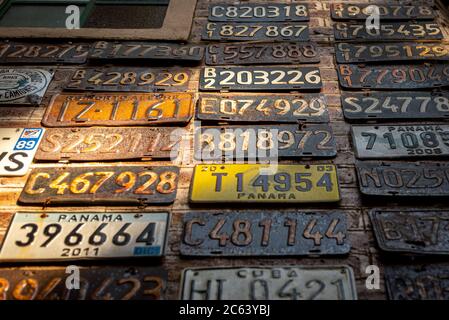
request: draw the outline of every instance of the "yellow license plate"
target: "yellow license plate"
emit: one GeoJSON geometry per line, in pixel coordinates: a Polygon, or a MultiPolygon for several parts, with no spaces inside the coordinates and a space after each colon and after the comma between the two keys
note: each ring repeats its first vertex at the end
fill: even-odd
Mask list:
{"type": "Polygon", "coordinates": [[[195,203],[231,202],[296,203],[325,202],[338,202],[340,197],[336,166],[331,164],[319,165],[290,165],[232,164],[222,165],[196,165],[190,191],[190,202],[195,203]]]}

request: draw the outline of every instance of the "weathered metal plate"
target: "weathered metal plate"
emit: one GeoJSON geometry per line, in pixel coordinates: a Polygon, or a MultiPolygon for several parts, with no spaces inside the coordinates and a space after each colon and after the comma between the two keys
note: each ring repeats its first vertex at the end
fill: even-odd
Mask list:
{"type": "Polygon", "coordinates": [[[222,91],[226,90],[233,91],[273,91],[277,90],[284,91],[304,89],[305,90],[317,90],[321,89],[322,85],[320,69],[316,67],[301,67],[297,68],[281,67],[206,67],[202,69],[200,77],[200,90],[205,91],[222,91]]]}
{"type": "Polygon", "coordinates": [[[358,89],[395,89],[408,90],[413,89],[436,88],[449,86],[449,64],[438,63],[426,64],[417,65],[407,65],[403,64],[399,65],[359,66],[360,65],[342,64],[337,67],[339,82],[343,88],[358,89]]]}
{"type": "Polygon", "coordinates": [[[449,211],[413,210],[391,210],[375,209],[370,212],[370,217],[378,245],[383,251],[419,254],[444,255],[449,255],[449,236],[447,232],[449,225],[449,211]]]}
{"type": "Polygon", "coordinates": [[[431,60],[436,61],[449,61],[449,46],[438,43],[421,43],[406,42],[402,43],[368,43],[364,44],[342,43],[335,44],[336,63],[354,63],[377,62],[410,61],[427,61],[431,60]]]}
{"type": "Polygon", "coordinates": [[[89,60],[143,60],[168,60],[198,62],[202,61],[204,54],[204,46],[200,45],[194,45],[171,43],[143,42],[115,42],[99,41],[93,45],[89,54],[89,60]]]}
{"type": "Polygon", "coordinates": [[[393,23],[383,23],[380,25],[380,29],[367,29],[365,23],[343,22],[334,23],[334,32],[335,40],[340,41],[375,41],[398,40],[443,40],[443,35],[438,23],[413,22],[393,23]]]}
{"type": "Polygon", "coordinates": [[[261,22],[250,23],[220,22],[208,22],[205,27],[202,34],[202,40],[211,41],[261,41],[309,41],[309,28],[308,24],[302,23],[261,22]]]}
{"type": "Polygon", "coordinates": [[[357,295],[353,271],[349,266],[278,266],[276,267],[231,267],[197,268],[185,269],[182,274],[180,299],[185,300],[357,300],[357,295]]]}
{"type": "Polygon", "coordinates": [[[366,21],[371,16],[378,12],[380,20],[433,20],[436,16],[436,12],[432,7],[425,5],[413,5],[387,4],[383,5],[378,3],[331,3],[331,16],[333,20],[362,20],[366,21]]]}
{"type": "Polygon", "coordinates": [[[100,166],[98,167],[81,167],[37,169],[33,169],[19,198],[19,202],[26,204],[36,204],[71,203],[87,205],[99,203],[128,203],[145,205],[158,204],[169,204],[173,202],[176,196],[179,173],[179,168],[172,166],[157,166],[153,167],[143,166],[100,166]]]}
{"type": "Polygon", "coordinates": [[[309,21],[309,13],[307,4],[299,4],[295,5],[291,4],[262,3],[256,4],[247,3],[239,5],[225,4],[213,4],[209,6],[209,13],[208,20],[215,22],[259,22],[276,21],[280,22],[293,21],[309,21]]]}
{"type": "Polygon", "coordinates": [[[298,64],[319,63],[320,61],[318,50],[315,44],[310,42],[303,43],[293,42],[284,42],[280,43],[228,43],[212,44],[208,46],[206,53],[206,65],[258,65],[265,64],[269,65],[278,64],[298,64]]]}
{"type": "Polygon", "coordinates": [[[40,103],[53,77],[54,72],[51,70],[36,69],[16,68],[12,69],[4,68],[0,68],[0,104],[29,104],[36,105],[40,103]]]}
{"type": "Polygon", "coordinates": [[[397,92],[377,92],[371,91],[362,93],[350,92],[342,92],[341,97],[341,101],[345,119],[350,120],[396,120],[404,119],[412,121],[415,120],[433,119],[449,119],[449,92],[423,92],[419,91],[397,92]]]}
{"type": "Polygon", "coordinates": [[[414,265],[400,266],[396,265],[394,266],[385,266],[385,283],[388,294],[390,300],[449,300],[449,294],[447,290],[446,291],[449,271],[449,265],[414,265]]]}
{"type": "Polygon", "coordinates": [[[168,68],[164,69],[160,68],[126,67],[105,67],[101,68],[78,69],[74,72],[71,78],[65,87],[66,90],[87,91],[111,91],[115,92],[119,91],[132,92],[183,92],[188,90],[191,74],[190,69],[168,68]]]}
{"type": "Polygon", "coordinates": [[[324,158],[335,157],[337,153],[335,139],[332,129],[329,125],[323,125],[315,124],[313,125],[266,125],[238,126],[202,127],[196,129],[195,134],[194,146],[195,152],[195,159],[204,161],[213,160],[238,160],[249,159],[253,160],[306,157],[309,158],[324,158]]]}
{"type": "Polygon", "coordinates": [[[41,128],[0,128],[0,176],[22,176],[26,174],[37,150],[45,129],[41,128]]]}
{"type": "Polygon", "coordinates": [[[82,64],[86,62],[88,53],[90,48],[90,45],[86,43],[47,43],[2,41],[0,44],[0,63],[5,64],[54,64],[82,64]]]}
{"type": "Polygon", "coordinates": [[[164,255],[169,217],[168,213],[144,213],[140,214],[124,213],[77,213],[16,213],[8,229],[0,251],[0,261],[44,261],[119,258],[146,257],[160,257],[164,255]]]}
{"type": "Polygon", "coordinates": [[[112,160],[138,159],[142,158],[149,159],[176,159],[178,155],[179,142],[182,138],[181,134],[177,132],[178,128],[164,127],[151,128],[135,127],[94,127],[90,128],[52,128],[47,130],[34,159],[48,161],[89,161],[112,160]]]}
{"type": "Polygon", "coordinates": [[[384,196],[415,197],[445,197],[449,196],[449,167],[446,163],[412,162],[390,162],[368,161],[357,161],[356,166],[360,190],[363,195],[384,196]]]}
{"type": "Polygon", "coordinates": [[[307,255],[330,255],[345,254],[349,252],[350,246],[348,241],[346,217],[343,213],[335,212],[318,213],[312,212],[246,211],[215,213],[207,212],[188,212],[183,217],[184,231],[180,249],[181,255],[190,256],[283,256],[294,255],[298,256],[307,255]]]}
{"type": "Polygon", "coordinates": [[[415,125],[407,124],[405,125],[398,125],[352,126],[351,131],[353,144],[355,148],[356,157],[360,159],[377,159],[400,158],[420,158],[425,157],[430,158],[449,157],[449,125],[441,124],[423,124],[415,125]]]}
{"type": "Polygon", "coordinates": [[[43,125],[49,127],[71,127],[106,126],[123,126],[144,125],[146,126],[166,124],[185,124],[189,122],[193,115],[194,99],[193,95],[189,93],[163,94],[97,93],[99,94],[65,94],[55,95],[52,99],[47,109],[42,121],[43,125]]]}
{"type": "Polygon", "coordinates": [[[200,97],[196,114],[196,119],[205,121],[248,122],[255,122],[296,123],[301,122],[324,123],[329,122],[329,114],[325,97],[319,94],[263,95],[264,94],[250,95],[231,95],[203,94],[200,97]]]}
{"type": "Polygon", "coordinates": [[[336,166],[332,164],[314,165],[280,165],[274,164],[233,164],[199,165],[195,167],[190,189],[190,202],[195,203],[218,203],[222,202],[249,203],[296,203],[339,202],[340,196],[336,166]]]}
{"type": "Polygon", "coordinates": [[[59,267],[41,267],[7,268],[0,268],[0,278],[3,282],[3,288],[10,288],[3,291],[5,300],[149,300],[164,299],[168,276],[168,272],[160,267],[135,267],[103,266],[101,267],[79,267],[80,283],[80,289],[68,289],[66,283],[73,283],[76,272],[73,268],[59,267]]]}

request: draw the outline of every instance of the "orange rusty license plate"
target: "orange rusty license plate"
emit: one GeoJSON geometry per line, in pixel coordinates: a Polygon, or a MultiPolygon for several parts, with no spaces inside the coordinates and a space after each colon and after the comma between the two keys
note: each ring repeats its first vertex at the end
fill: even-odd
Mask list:
{"type": "Polygon", "coordinates": [[[104,93],[90,94],[62,94],[54,96],[46,112],[42,121],[43,125],[49,127],[105,126],[119,126],[173,124],[185,124],[189,122],[193,115],[194,96],[189,93],[157,94],[104,93]]]}
{"type": "Polygon", "coordinates": [[[49,161],[57,161],[61,160],[80,161],[119,160],[148,158],[161,159],[176,159],[178,154],[179,144],[182,137],[177,127],[92,127],[90,128],[51,128],[46,131],[35,157],[36,160],[49,161]]]}

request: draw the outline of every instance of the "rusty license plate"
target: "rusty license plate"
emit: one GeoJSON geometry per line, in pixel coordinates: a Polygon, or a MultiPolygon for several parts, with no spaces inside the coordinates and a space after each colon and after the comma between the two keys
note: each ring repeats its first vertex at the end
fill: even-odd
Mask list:
{"type": "Polygon", "coordinates": [[[449,125],[441,124],[426,124],[414,125],[409,124],[405,125],[376,125],[352,126],[351,131],[353,144],[355,148],[356,157],[360,159],[408,158],[413,158],[426,157],[430,158],[445,157],[449,157],[449,125]]]}
{"type": "Polygon", "coordinates": [[[366,27],[365,23],[343,22],[338,22],[334,24],[334,32],[335,40],[340,41],[370,41],[403,40],[443,40],[443,35],[438,23],[428,22],[407,22],[399,23],[395,22],[381,23],[379,29],[371,28],[366,27]]]}
{"type": "Polygon", "coordinates": [[[170,43],[142,42],[133,42],[129,41],[125,42],[115,42],[99,41],[93,45],[89,54],[89,60],[164,60],[200,62],[203,58],[204,54],[204,46],[200,45],[193,45],[170,43]]]}
{"type": "Polygon", "coordinates": [[[65,94],[55,95],[52,99],[47,109],[42,121],[43,125],[49,127],[74,127],[107,126],[158,125],[165,124],[185,124],[189,122],[193,115],[194,99],[193,95],[189,93],[163,94],[97,93],[99,94],[65,94]]]}
{"type": "Polygon", "coordinates": [[[407,65],[403,64],[391,66],[392,65],[367,66],[363,66],[347,64],[342,64],[337,67],[339,82],[343,88],[356,89],[388,89],[401,90],[420,89],[445,87],[449,86],[449,64],[440,63],[426,64],[417,65],[407,65]]]}
{"type": "Polygon", "coordinates": [[[385,283],[388,294],[390,300],[449,300],[449,294],[447,289],[449,281],[448,277],[449,271],[449,265],[436,264],[432,265],[420,265],[411,264],[407,265],[385,266],[385,283]]]}
{"type": "Polygon", "coordinates": [[[7,290],[3,290],[4,300],[121,300],[155,300],[164,299],[168,276],[168,272],[160,267],[129,267],[113,266],[91,267],[77,267],[78,269],[70,267],[35,267],[13,268],[0,268],[0,281],[7,290]],[[68,289],[66,283],[72,283],[73,276],[79,269],[80,289],[68,289]]]}
{"type": "Polygon", "coordinates": [[[176,159],[178,155],[179,143],[182,137],[175,128],[165,127],[143,128],[145,127],[93,127],[89,128],[52,128],[47,130],[34,159],[45,161],[91,161],[137,159],[142,158],[149,159],[176,159]]]}
{"type": "Polygon", "coordinates": [[[319,63],[320,58],[316,44],[309,42],[304,43],[283,42],[279,43],[230,43],[212,44],[208,46],[206,53],[206,65],[258,65],[265,64],[269,65],[278,64],[296,64],[319,63]]]}
{"type": "Polygon", "coordinates": [[[381,4],[377,3],[373,4],[367,3],[331,3],[331,16],[333,20],[363,20],[365,21],[373,15],[379,14],[380,20],[433,20],[436,16],[436,12],[431,6],[425,5],[412,5],[390,4],[381,4]]]}
{"type": "Polygon", "coordinates": [[[370,212],[370,217],[378,245],[383,251],[392,252],[416,254],[445,255],[449,255],[449,235],[447,231],[449,227],[449,212],[438,210],[393,210],[375,209],[370,212]]]}
{"type": "Polygon", "coordinates": [[[18,68],[0,68],[0,105],[28,104],[37,105],[41,103],[42,99],[45,94],[54,74],[53,70],[18,68]]]}
{"type": "Polygon", "coordinates": [[[342,92],[341,97],[341,101],[345,119],[350,121],[363,120],[396,120],[405,119],[409,121],[430,119],[434,120],[439,119],[449,119],[449,92],[422,92],[418,91],[384,92],[379,92],[371,91],[362,93],[352,92],[342,92]]]}
{"type": "Polygon", "coordinates": [[[185,269],[182,274],[181,282],[180,299],[187,300],[357,300],[357,295],[353,270],[348,266],[297,266],[257,267],[218,267],[185,269]]]}
{"type": "Polygon", "coordinates": [[[42,169],[33,169],[19,198],[19,202],[26,204],[76,203],[86,205],[98,203],[128,203],[145,205],[160,204],[171,204],[176,197],[179,172],[179,168],[172,166],[157,166],[153,167],[143,166],[99,166],[97,167],[66,167],[42,169]]]}
{"type": "Polygon", "coordinates": [[[46,212],[42,213],[30,212],[21,212],[14,215],[7,232],[0,250],[0,261],[10,262],[37,261],[52,261],[90,259],[103,259],[149,257],[160,257],[164,255],[169,217],[169,213],[100,213],[90,212],[60,213],[46,212]]]}
{"type": "Polygon", "coordinates": [[[155,68],[133,67],[105,67],[103,68],[97,68],[79,69],[74,72],[71,78],[65,86],[65,90],[84,91],[111,91],[115,92],[119,91],[132,92],[184,92],[188,90],[191,74],[190,69],[168,68],[155,68]]]}
{"type": "Polygon", "coordinates": [[[209,41],[298,41],[300,42],[309,41],[309,28],[308,24],[302,23],[263,22],[246,23],[224,22],[208,22],[205,27],[202,34],[202,40],[209,41]]]}
{"type": "Polygon", "coordinates": [[[209,6],[209,13],[208,20],[215,22],[258,22],[277,21],[281,22],[292,21],[309,21],[309,16],[308,5],[304,4],[277,4],[273,3],[265,4],[262,3],[258,4],[246,3],[241,5],[223,4],[213,4],[209,6]]]}
{"type": "Polygon", "coordinates": [[[0,63],[5,64],[45,64],[82,64],[86,62],[90,46],[89,44],[69,43],[33,43],[9,41],[0,42],[0,63]]]}
{"type": "Polygon", "coordinates": [[[264,94],[250,95],[233,95],[201,94],[196,113],[196,119],[204,121],[227,122],[265,122],[288,123],[310,122],[315,123],[325,123],[329,122],[329,114],[325,97],[319,94],[263,95],[264,94]]]}
{"type": "Polygon", "coordinates": [[[263,159],[292,158],[304,157],[311,158],[324,158],[335,157],[337,153],[336,146],[336,142],[331,127],[327,125],[310,124],[301,126],[295,125],[267,125],[239,126],[201,127],[196,130],[194,146],[195,152],[195,159],[204,161],[226,159],[224,160],[263,159]]]}
{"type": "Polygon", "coordinates": [[[339,63],[354,63],[377,62],[384,62],[388,63],[394,61],[427,61],[431,60],[436,61],[449,61],[449,46],[444,44],[434,43],[420,43],[406,42],[404,43],[368,43],[364,44],[360,43],[355,44],[351,43],[339,43],[335,45],[336,61],[339,63]]]}
{"type": "Polygon", "coordinates": [[[306,90],[321,90],[322,84],[320,69],[316,67],[301,67],[297,68],[289,67],[206,67],[202,69],[200,77],[200,91],[282,91],[297,90],[301,89],[306,90]]]}
{"type": "Polygon", "coordinates": [[[340,194],[336,166],[332,164],[314,165],[281,165],[273,162],[272,164],[233,164],[199,165],[195,167],[190,189],[190,202],[195,203],[304,203],[336,202],[340,201],[340,194]]]}
{"type": "Polygon", "coordinates": [[[183,217],[184,231],[180,249],[181,254],[185,256],[249,256],[328,255],[346,254],[351,249],[348,241],[346,216],[342,213],[334,212],[319,213],[266,211],[252,212],[233,212],[216,213],[208,212],[188,212],[183,217]]]}
{"type": "Polygon", "coordinates": [[[371,196],[412,197],[445,197],[449,196],[449,167],[446,163],[406,162],[391,162],[369,161],[356,161],[356,167],[359,183],[359,187],[362,194],[371,196]]]}

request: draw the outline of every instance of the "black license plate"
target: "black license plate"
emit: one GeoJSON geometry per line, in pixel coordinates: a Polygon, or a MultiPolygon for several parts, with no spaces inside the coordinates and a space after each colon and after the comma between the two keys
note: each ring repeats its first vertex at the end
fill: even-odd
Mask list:
{"type": "Polygon", "coordinates": [[[340,41],[350,40],[357,41],[364,41],[407,40],[439,40],[443,39],[442,31],[437,23],[414,22],[394,23],[381,23],[379,29],[372,29],[366,27],[365,23],[353,23],[339,22],[334,24],[334,32],[335,40],[340,41]]]}
{"type": "Polygon", "coordinates": [[[349,252],[350,248],[348,241],[346,216],[342,213],[336,212],[317,213],[293,212],[249,212],[228,212],[222,213],[200,212],[189,212],[183,216],[184,231],[180,249],[181,255],[188,256],[273,256],[304,255],[330,255],[345,254],[349,252]]]}
{"type": "Polygon", "coordinates": [[[86,91],[115,91],[150,92],[182,92],[187,91],[191,74],[191,71],[187,69],[173,69],[130,67],[110,67],[95,69],[93,68],[76,70],[70,80],[65,87],[66,90],[86,91]]]}
{"type": "Polygon", "coordinates": [[[327,125],[278,125],[256,126],[240,126],[202,127],[196,130],[195,135],[195,158],[199,160],[244,159],[268,159],[287,158],[310,157],[312,158],[335,157],[337,153],[335,139],[331,127],[327,125]]]}
{"type": "Polygon", "coordinates": [[[5,64],[45,64],[49,63],[66,64],[82,64],[86,62],[90,46],[89,44],[71,43],[41,43],[15,42],[5,41],[0,43],[0,63],[5,64]]]}
{"type": "Polygon", "coordinates": [[[449,255],[449,235],[447,231],[449,227],[449,211],[413,210],[391,210],[375,209],[370,212],[370,217],[378,245],[383,251],[392,252],[416,254],[445,255],[449,255]]]}
{"type": "Polygon", "coordinates": [[[355,149],[356,157],[360,159],[377,159],[400,158],[437,158],[449,156],[449,125],[441,124],[424,124],[416,125],[409,124],[405,125],[374,125],[352,126],[351,130],[353,145],[355,149]]]}
{"type": "Polygon", "coordinates": [[[158,166],[154,167],[136,166],[104,166],[102,167],[81,167],[38,169],[33,169],[19,198],[19,202],[26,204],[76,203],[85,205],[99,203],[128,203],[145,205],[146,204],[171,204],[176,198],[179,171],[179,167],[166,167],[158,166]]]}
{"type": "Polygon", "coordinates": [[[381,4],[377,3],[373,5],[369,3],[336,3],[331,5],[331,16],[333,20],[363,20],[365,21],[374,14],[379,14],[380,20],[432,20],[436,17],[436,13],[433,8],[427,5],[412,5],[390,4],[381,4]]]}
{"type": "Polygon", "coordinates": [[[196,115],[196,119],[204,121],[227,122],[269,122],[296,123],[301,122],[324,123],[329,122],[329,115],[326,102],[325,97],[319,94],[291,95],[239,95],[235,94],[231,95],[204,94],[200,96],[196,115]]]}
{"type": "Polygon", "coordinates": [[[449,86],[449,64],[435,64],[409,65],[402,64],[400,65],[359,66],[359,65],[344,64],[337,67],[339,82],[343,88],[356,89],[393,89],[408,90],[413,89],[436,88],[449,86]]]}
{"type": "Polygon", "coordinates": [[[446,289],[448,284],[449,265],[440,264],[436,265],[418,265],[411,264],[407,265],[398,265],[385,267],[385,283],[388,294],[390,300],[449,300],[449,293],[446,289]]]}
{"type": "Polygon", "coordinates": [[[431,60],[438,61],[449,61],[449,46],[437,43],[418,43],[406,42],[404,43],[365,43],[367,44],[340,43],[336,44],[335,48],[336,54],[336,61],[339,63],[354,63],[377,62],[408,61],[427,61],[431,60]]]}
{"type": "Polygon", "coordinates": [[[202,40],[211,40],[220,41],[224,40],[241,41],[309,41],[309,28],[308,24],[300,23],[260,22],[255,23],[215,22],[208,22],[205,27],[202,34],[202,40]]]}
{"type": "Polygon", "coordinates": [[[342,92],[341,97],[341,101],[344,115],[347,120],[398,120],[403,119],[410,120],[439,119],[449,119],[449,92],[414,92],[410,91],[404,92],[379,92],[371,91],[366,93],[346,92],[342,92]]]}
{"type": "Polygon", "coordinates": [[[421,162],[419,163],[405,162],[357,161],[356,166],[360,190],[363,195],[382,196],[417,197],[445,197],[449,196],[449,166],[445,163],[429,163],[421,162]]]}
{"type": "Polygon", "coordinates": [[[6,300],[120,300],[155,300],[164,299],[167,283],[168,273],[165,269],[158,267],[122,267],[116,266],[110,267],[106,266],[100,267],[84,267],[70,266],[66,267],[41,267],[7,268],[0,269],[0,280],[4,288],[10,288],[2,291],[2,298],[6,300]],[[79,289],[66,287],[69,285],[74,285],[77,273],[79,276],[79,289]]]}
{"type": "Polygon", "coordinates": [[[94,44],[89,54],[89,59],[96,60],[96,59],[103,60],[165,60],[186,61],[199,62],[203,59],[204,53],[204,46],[200,45],[192,45],[169,43],[139,42],[113,42],[99,41],[94,44]]]}
{"type": "Polygon", "coordinates": [[[277,21],[281,22],[290,21],[309,21],[308,5],[304,4],[299,4],[295,5],[291,4],[276,4],[272,3],[268,4],[256,4],[246,3],[241,5],[223,4],[213,4],[209,6],[209,15],[208,20],[215,22],[256,22],[277,21]]]}
{"type": "Polygon", "coordinates": [[[206,67],[202,69],[200,77],[200,91],[254,91],[275,90],[284,91],[304,89],[305,90],[318,90],[322,88],[322,83],[320,69],[316,67],[301,67],[297,68],[281,67],[206,67]]]}
{"type": "Polygon", "coordinates": [[[282,64],[292,64],[315,63],[319,63],[320,59],[316,45],[310,42],[302,43],[282,42],[284,43],[231,43],[213,44],[209,45],[206,54],[206,65],[241,65],[282,64]]]}

